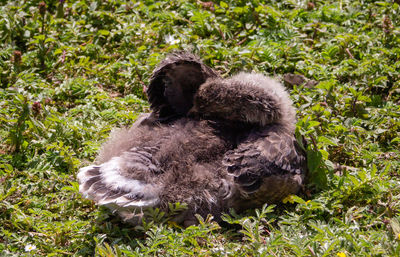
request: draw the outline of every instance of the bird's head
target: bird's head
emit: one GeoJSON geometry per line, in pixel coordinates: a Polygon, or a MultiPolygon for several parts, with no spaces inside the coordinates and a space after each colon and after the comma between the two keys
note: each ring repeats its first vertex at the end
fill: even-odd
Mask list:
{"type": "Polygon", "coordinates": [[[202,63],[198,57],[188,52],[176,52],[167,56],[153,72],[147,92],[148,97],[152,110],[157,113],[160,119],[167,119],[172,116],[186,116],[193,105],[193,98],[199,87],[209,78],[214,77],[218,77],[217,73],[209,67],[202,63]]]}

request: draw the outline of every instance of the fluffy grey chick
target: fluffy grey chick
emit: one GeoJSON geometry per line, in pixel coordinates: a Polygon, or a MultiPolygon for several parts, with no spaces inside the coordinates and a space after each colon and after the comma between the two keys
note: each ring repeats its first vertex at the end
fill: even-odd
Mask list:
{"type": "Polygon", "coordinates": [[[188,53],[182,52],[170,55],[153,72],[148,91],[152,113],[139,118],[130,129],[123,129],[114,133],[103,147],[98,158],[98,164],[83,168],[78,173],[81,194],[99,204],[107,206],[121,216],[124,220],[135,223],[140,222],[143,208],[155,207],[166,208],[168,202],[182,202],[188,204],[188,210],[179,218],[187,224],[193,222],[195,212],[204,215],[211,213],[217,218],[230,207],[239,210],[256,207],[268,202],[276,202],[290,194],[297,193],[303,184],[306,169],[304,155],[297,145],[294,136],[295,112],[288,95],[280,84],[260,74],[242,73],[227,79],[222,79],[210,68],[206,66],[196,57],[188,53]]]}

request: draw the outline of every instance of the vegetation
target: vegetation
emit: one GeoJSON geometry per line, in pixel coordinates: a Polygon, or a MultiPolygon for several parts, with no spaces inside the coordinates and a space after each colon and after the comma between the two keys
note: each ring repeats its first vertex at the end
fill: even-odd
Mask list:
{"type": "Polygon", "coordinates": [[[65,255],[88,256],[339,256],[400,256],[400,160],[400,12],[399,1],[340,0],[316,1],[275,0],[266,2],[260,0],[203,2],[178,0],[166,1],[80,0],[52,0],[0,1],[0,256],[61,256],[65,255]],[[310,179],[304,195],[287,197],[283,203],[242,214],[231,213],[224,218],[228,226],[220,226],[210,218],[199,218],[199,224],[185,229],[167,221],[166,215],[155,210],[150,220],[141,227],[134,228],[120,222],[108,212],[81,198],[75,176],[79,168],[93,162],[97,151],[112,128],[132,124],[140,113],[148,111],[144,90],[153,68],[166,54],[175,49],[191,49],[224,76],[243,70],[251,70],[274,76],[282,81],[285,74],[302,74],[308,80],[320,83],[292,85],[290,92],[298,111],[297,135],[306,137],[310,179]]]}

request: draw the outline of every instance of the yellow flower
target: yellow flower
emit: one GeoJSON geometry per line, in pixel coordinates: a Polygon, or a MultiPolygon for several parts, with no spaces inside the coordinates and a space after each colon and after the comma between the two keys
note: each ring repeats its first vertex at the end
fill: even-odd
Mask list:
{"type": "Polygon", "coordinates": [[[336,256],[341,257],[346,257],[346,254],[344,252],[340,252],[336,254],[338,255],[336,256]]]}
{"type": "Polygon", "coordinates": [[[177,224],[177,223],[173,221],[169,221],[167,222],[170,228],[171,227],[181,229],[182,227],[177,224]]]}
{"type": "Polygon", "coordinates": [[[398,235],[398,240],[400,240],[400,232],[398,235]]]}
{"type": "Polygon", "coordinates": [[[293,196],[294,195],[289,195],[282,200],[282,201],[284,204],[288,203],[288,202],[293,204],[294,203],[293,196]]]}
{"type": "Polygon", "coordinates": [[[306,205],[310,203],[311,201],[312,200],[308,200],[307,202],[306,200],[306,205]]]}

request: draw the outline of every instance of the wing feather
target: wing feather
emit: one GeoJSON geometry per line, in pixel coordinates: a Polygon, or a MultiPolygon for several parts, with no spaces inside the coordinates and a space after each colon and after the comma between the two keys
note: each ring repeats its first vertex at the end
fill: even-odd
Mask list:
{"type": "Polygon", "coordinates": [[[223,160],[223,164],[227,170],[234,178],[234,180],[245,193],[253,193],[258,190],[263,183],[264,178],[275,176],[281,176],[302,175],[305,171],[305,157],[304,153],[300,151],[296,144],[294,136],[277,125],[251,132],[247,138],[235,149],[227,152],[223,160]]]}
{"type": "Polygon", "coordinates": [[[157,167],[157,163],[152,162],[151,148],[141,148],[135,147],[125,152],[120,157],[114,157],[110,160],[100,165],[94,165],[86,167],[80,169],[77,176],[80,185],[79,188],[81,194],[86,198],[93,200],[99,205],[105,206],[120,214],[123,219],[139,219],[134,215],[142,213],[142,209],[156,206],[160,203],[159,195],[160,189],[158,185],[152,183],[145,179],[161,171],[157,167]]]}

